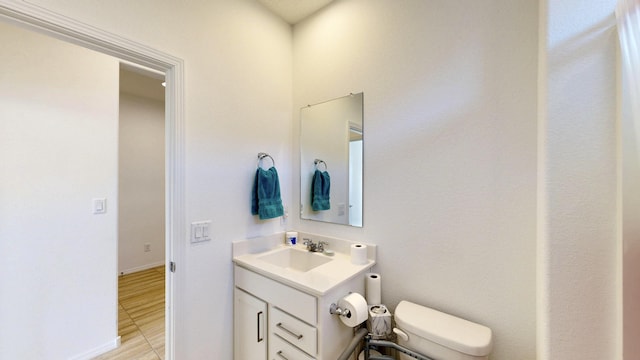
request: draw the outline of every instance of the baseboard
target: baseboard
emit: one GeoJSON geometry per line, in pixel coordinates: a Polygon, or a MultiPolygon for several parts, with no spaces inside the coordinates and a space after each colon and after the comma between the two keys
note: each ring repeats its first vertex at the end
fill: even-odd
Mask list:
{"type": "Polygon", "coordinates": [[[121,337],[119,336],[111,341],[98,347],[81,354],[69,358],[69,360],[88,360],[103,354],[119,347],[121,343],[121,337]]]}
{"type": "Polygon", "coordinates": [[[158,262],[147,264],[140,266],[128,269],[122,270],[119,273],[119,275],[123,275],[137,272],[145,270],[156,267],[161,266],[165,264],[164,260],[158,262]]]}

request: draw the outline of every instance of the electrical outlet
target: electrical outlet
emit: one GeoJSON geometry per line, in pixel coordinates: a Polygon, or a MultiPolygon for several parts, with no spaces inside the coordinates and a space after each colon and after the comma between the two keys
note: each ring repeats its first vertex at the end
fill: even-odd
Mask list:
{"type": "Polygon", "coordinates": [[[288,209],[285,205],[283,208],[283,216],[280,217],[280,221],[281,225],[287,225],[287,219],[289,215],[288,210],[288,209]]]}
{"type": "Polygon", "coordinates": [[[144,246],[144,252],[150,252],[151,250],[151,244],[149,243],[145,243],[144,246]]]}
{"type": "Polygon", "coordinates": [[[346,205],[345,203],[341,203],[339,204],[338,205],[338,216],[344,216],[346,212],[346,205]]]}

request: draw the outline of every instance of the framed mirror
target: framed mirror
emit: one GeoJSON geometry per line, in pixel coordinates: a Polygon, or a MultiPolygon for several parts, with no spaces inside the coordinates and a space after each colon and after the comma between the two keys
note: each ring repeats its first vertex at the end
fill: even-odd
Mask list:
{"type": "Polygon", "coordinates": [[[301,204],[300,209],[301,219],[319,221],[359,227],[363,225],[363,93],[358,93],[301,108],[300,157],[301,204]]]}

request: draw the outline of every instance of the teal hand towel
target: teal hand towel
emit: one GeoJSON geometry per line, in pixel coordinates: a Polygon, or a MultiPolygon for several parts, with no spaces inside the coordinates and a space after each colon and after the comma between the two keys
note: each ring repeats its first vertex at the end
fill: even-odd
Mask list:
{"type": "Polygon", "coordinates": [[[259,215],[259,219],[268,219],[283,216],[284,212],[281,197],[278,174],[274,166],[267,170],[266,170],[259,167],[256,172],[252,192],[252,202],[251,209],[252,215],[259,215]]]}
{"type": "Polygon", "coordinates": [[[312,208],[314,211],[329,210],[330,208],[330,174],[326,171],[315,170],[312,180],[311,193],[312,208]]]}

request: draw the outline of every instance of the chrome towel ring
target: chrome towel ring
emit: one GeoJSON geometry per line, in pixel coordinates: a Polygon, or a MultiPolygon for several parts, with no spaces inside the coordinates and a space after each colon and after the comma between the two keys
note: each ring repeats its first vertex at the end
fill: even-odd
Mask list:
{"type": "Polygon", "coordinates": [[[257,154],[258,160],[258,167],[260,167],[261,162],[263,159],[268,157],[271,161],[272,162],[272,166],[275,167],[275,163],[274,159],[267,153],[261,152],[257,154]]]}
{"type": "Polygon", "coordinates": [[[319,165],[324,165],[324,171],[327,171],[328,168],[326,162],[320,159],[315,159],[314,161],[314,165],[317,170],[319,165]]]}

